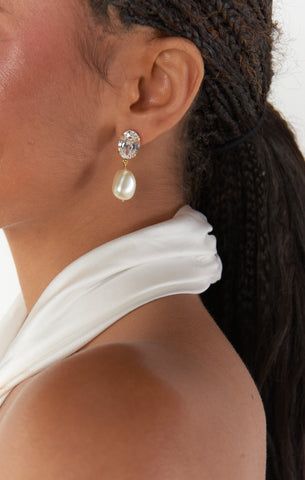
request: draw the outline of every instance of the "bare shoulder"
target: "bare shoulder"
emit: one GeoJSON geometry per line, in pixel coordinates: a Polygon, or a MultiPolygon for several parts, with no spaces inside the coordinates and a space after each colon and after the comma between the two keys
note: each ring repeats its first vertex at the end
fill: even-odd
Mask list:
{"type": "Polygon", "coordinates": [[[257,403],[248,403],[246,398],[235,401],[233,392],[221,392],[221,386],[205,380],[198,387],[198,394],[188,379],[187,371],[181,372],[181,364],[172,353],[157,345],[122,344],[118,343],[92,349],[58,362],[41,374],[19,398],[8,412],[1,428],[1,437],[5,439],[0,448],[0,466],[3,477],[7,480],[66,479],[74,478],[79,480],[93,478],[104,480],[146,479],[183,480],[190,478],[203,480],[213,478],[230,480],[249,479],[261,480],[265,479],[264,464],[264,419],[257,403]]]}

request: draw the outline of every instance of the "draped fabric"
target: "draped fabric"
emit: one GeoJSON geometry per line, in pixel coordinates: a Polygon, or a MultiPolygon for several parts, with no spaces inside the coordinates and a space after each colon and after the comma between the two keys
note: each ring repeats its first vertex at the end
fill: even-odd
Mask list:
{"type": "Polygon", "coordinates": [[[216,237],[209,232],[213,230],[205,215],[186,204],[180,208],[172,218],[137,230],[105,243],[79,257],[67,266],[49,283],[36,302],[31,311],[27,312],[22,292],[18,294],[8,311],[0,320],[0,406],[14,387],[24,380],[45,368],[53,362],[71,355],[129,312],[148,302],[169,295],[187,293],[198,294],[208,289],[211,284],[219,280],[222,274],[222,263],[216,248],[216,237]]]}

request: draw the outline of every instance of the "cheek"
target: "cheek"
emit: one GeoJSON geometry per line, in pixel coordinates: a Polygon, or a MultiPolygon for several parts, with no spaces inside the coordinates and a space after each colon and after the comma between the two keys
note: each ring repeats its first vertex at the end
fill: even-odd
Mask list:
{"type": "MultiPolygon", "coordinates": [[[[0,102],[16,105],[21,110],[24,105],[28,106],[37,104],[41,98],[45,103],[48,94],[53,96],[48,100],[51,105],[54,101],[54,96],[58,93],[57,104],[63,90],[68,91],[68,86],[72,86],[71,81],[77,67],[76,54],[76,49],[73,44],[72,19],[65,18],[63,14],[67,10],[56,7],[46,7],[46,2],[42,2],[45,8],[39,10],[39,4],[35,4],[35,11],[25,8],[26,16],[20,17],[3,34],[3,40],[0,44],[0,102]]],[[[30,5],[32,0],[27,0],[30,5]]],[[[54,0],[54,4],[58,3],[54,0]]]]}
{"type": "Polygon", "coordinates": [[[60,7],[48,8],[43,11],[37,10],[6,34],[5,40],[0,47],[0,228],[3,223],[4,210],[8,208],[17,212],[25,208],[37,208],[37,198],[41,208],[46,208],[48,203],[61,198],[79,177],[94,143],[95,134],[93,129],[94,111],[93,95],[89,95],[88,81],[85,77],[84,68],[77,50],[70,25],[72,21],[62,14],[67,11],[60,7]]]}

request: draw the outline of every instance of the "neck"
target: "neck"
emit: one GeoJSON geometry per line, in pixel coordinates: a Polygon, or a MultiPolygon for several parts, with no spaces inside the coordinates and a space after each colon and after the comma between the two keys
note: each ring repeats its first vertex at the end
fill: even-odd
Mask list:
{"type": "Polygon", "coordinates": [[[167,220],[172,217],[184,203],[180,201],[169,205],[164,202],[159,201],[149,207],[143,208],[143,202],[135,202],[131,205],[118,201],[114,204],[115,199],[108,203],[113,206],[105,208],[102,202],[97,209],[95,198],[95,209],[85,203],[74,204],[70,209],[66,207],[61,211],[46,219],[17,223],[3,229],[11,250],[27,310],[29,312],[51,280],[69,264],[87,252],[111,240],[152,224],[167,220]]]}

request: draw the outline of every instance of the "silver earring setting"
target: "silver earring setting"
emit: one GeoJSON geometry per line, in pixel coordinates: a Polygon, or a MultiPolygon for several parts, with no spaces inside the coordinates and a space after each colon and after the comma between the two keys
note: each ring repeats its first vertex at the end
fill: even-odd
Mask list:
{"type": "Polygon", "coordinates": [[[122,136],[118,143],[118,151],[123,160],[124,169],[121,169],[117,171],[114,178],[112,187],[112,191],[115,197],[123,201],[123,202],[130,199],[134,196],[136,189],[136,179],[133,173],[129,170],[127,168],[128,161],[136,157],[140,149],[141,145],[141,140],[140,136],[136,131],[132,130],[127,130],[122,136]]]}

